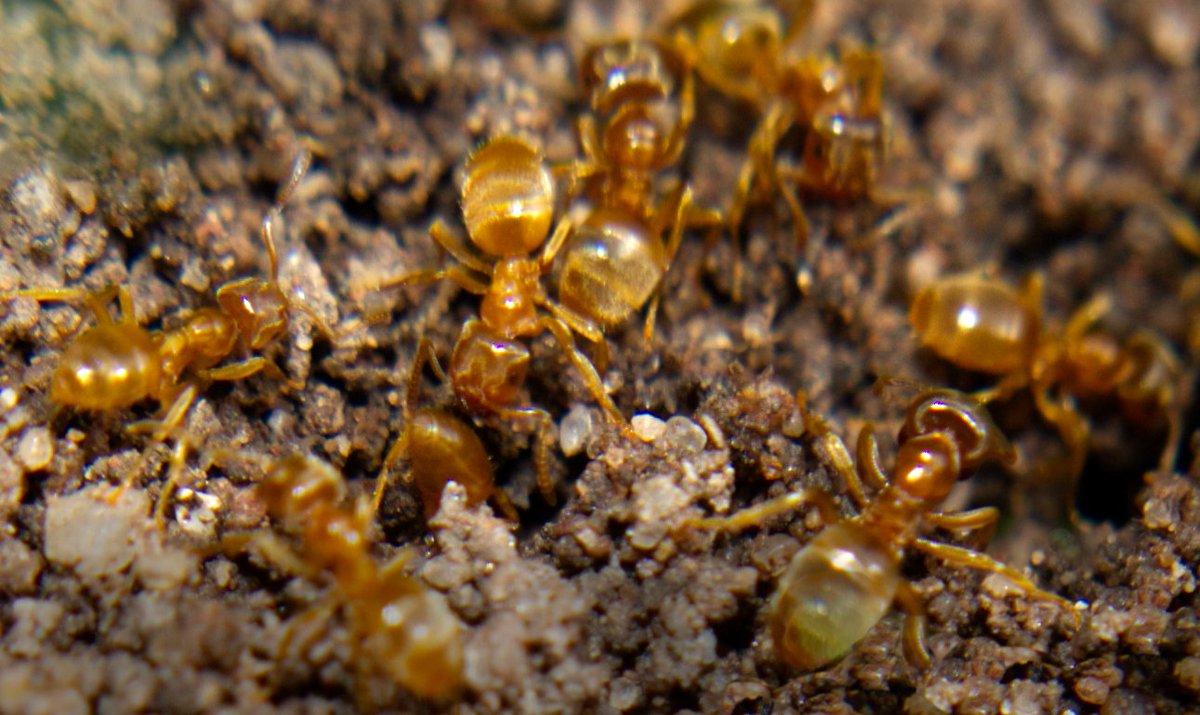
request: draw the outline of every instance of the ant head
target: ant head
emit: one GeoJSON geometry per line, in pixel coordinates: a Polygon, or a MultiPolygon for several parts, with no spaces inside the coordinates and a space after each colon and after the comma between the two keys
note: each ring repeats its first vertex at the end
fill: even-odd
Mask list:
{"type": "Polygon", "coordinates": [[[915,498],[931,503],[939,503],[947,497],[962,472],[959,449],[952,437],[946,432],[935,432],[930,434],[924,434],[902,442],[898,449],[894,465],[892,483],[901,490],[915,498]]]}
{"type": "Polygon", "coordinates": [[[486,414],[514,403],[526,379],[530,360],[529,348],[519,342],[502,338],[485,329],[463,335],[456,345],[451,357],[450,368],[451,381],[458,397],[472,410],[486,414]]]}
{"type": "Polygon", "coordinates": [[[729,81],[741,81],[779,63],[782,50],[782,19],[773,7],[745,6],[709,17],[700,23],[697,32],[697,40],[701,66],[729,81]]]}
{"type": "Polygon", "coordinates": [[[319,504],[337,504],[345,495],[345,484],[341,475],[330,465],[322,460],[297,454],[293,454],[276,461],[258,485],[257,493],[274,519],[291,519],[308,512],[319,504]]]}
{"type": "Polygon", "coordinates": [[[911,404],[899,436],[902,441],[912,441],[924,435],[943,434],[955,446],[963,473],[971,473],[989,458],[1009,464],[1016,460],[1016,453],[983,406],[966,394],[957,391],[938,389],[922,393],[911,404]]]}
{"type": "Polygon", "coordinates": [[[591,106],[594,111],[605,114],[624,104],[649,102],[665,100],[673,94],[678,77],[682,74],[682,60],[669,48],[652,42],[633,40],[605,44],[592,48],[581,63],[584,73],[582,84],[591,96],[591,106]]]}

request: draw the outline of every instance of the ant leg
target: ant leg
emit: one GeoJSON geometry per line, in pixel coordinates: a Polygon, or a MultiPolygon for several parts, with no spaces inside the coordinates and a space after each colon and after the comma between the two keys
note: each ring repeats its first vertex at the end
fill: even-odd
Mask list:
{"type": "MultiPolygon", "coordinates": [[[[826,421],[806,410],[805,415],[805,428],[815,437],[814,449],[821,460],[834,469],[842,479],[849,493],[860,510],[864,509],[869,503],[863,484],[843,440],[834,433],[826,421]]],[[[860,453],[866,432],[859,439],[860,453]]],[[[864,469],[860,464],[859,469],[864,469]]]]}
{"type": "Polygon", "coordinates": [[[39,303],[48,302],[77,303],[82,301],[93,312],[98,324],[115,324],[107,306],[114,296],[120,295],[124,321],[133,322],[133,312],[131,299],[125,287],[111,286],[97,291],[89,291],[80,287],[48,288],[38,288],[24,289],[0,294],[0,300],[10,300],[20,297],[31,298],[39,303]]]}
{"type": "Polygon", "coordinates": [[[1111,311],[1112,299],[1108,294],[1100,293],[1072,313],[1063,331],[1064,336],[1063,340],[1068,344],[1082,339],[1093,325],[1111,311]]]}
{"type": "MultiPolygon", "coordinates": [[[[125,430],[131,434],[150,432],[152,443],[166,441],[181,423],[199,394],[195,385],[189,383],[176,397],[162,419],[153,420],[142,420],[128,425],[125,430]]],[[[119,486],[104,499],[110,504],[115,503],[132,486],[137,472],[131,470],[119,486]]],[[[168,480],[168,487],[173,489],[172,479],[177,481],[179,475],[175,473],[177,462],[181,473],[182,464],[186,457],[186,445],[182,454],[177,453],[180,447],[178,442],[172,458],[171,474],[168,480]]],[[[160,516],[158,506],[155,510],[156,523],[160,516]]],[[[165,491],[160,497],[169,496],[169,492],[165,491]]]]}
{"type": "Polygon", "coordinates": [[[573,233],[574,225],[570,219],[564,218],[559,221],[550,237],[545,244],[543,249],[537,260],[537,264],[542,274],[547,273],[553,265],[554,259],[573,233]]]}
{"type": "Polygon", "coordinates": [[[161,419],[154,419],[142,420],[129,424],[126,428],[126,433],[135,434],[151,432],[154,440],[159,441],[165,440],[182,421],[185,415],[197,397],[199,392],[195,384],[188,383],[186,387],[177,394],[171,405],[161,419]]]}
{"type": "Polygon", "coordinates": [[[429,230],[430,237],[457,261],[467,268],[477,272],[490,275],[492,271],[492,265],[469,252],[447,227],[445,223],[439,219],[432,224],[429,230]]]}
{"type": "Polygon", "coordinates": [[[378,512],[388,481],[388,474],[395,462],[407,456],[409,433],[407,423],[400,436],[388,451],[376,480],[370,508],[370,512],[372,519],[378,512]]]}
{"type": "Polygon", "coordinates": [[[645,320],[643,332],[643,340],[649,345],[653,337],[657,313],[670,268],[681,244],[686,218],[691,212],[693,199],[691,187],[685,184],[681,188],[675,201],[675,207],[671,229],[665,249],[665,263],[662,276],[655,287],[650,301],[645,320]]]}
{"type": "Polygon", "coordinates": [[[944,561],[949,564],[977,570],[1000,574],[1030,597],[1055,602],[1072,614],[1077,623],[1080,618],[1071,602],[1057,595],[1043,590],[1019,571],[980,552],[919,537],[913,540],[912,545],[919,550],[944,561]]]}
{"type": "Polygon", "coordinates": [[[497,486],[493,491],[491,498],[493,504],[505,520],[516,524],[519,520],[519,513],[515,506],[504,491],[497,486]]]}
{"type": "Polygon", "coordinates": [[[977,547],[983,548],[990,543],[999,519],[999,511],[993,507],[982,507],[975,509],[951,514],[936,512],[925,515],[926,521],[939,528],[955,531],[968,531],[976,533],[977,547]]]}
{"type": "Polygon", "coordinates": [[[597,355],[594,363],[598,372],[604,371],[607,367],[609,360],[608,346],[602,329],[591,319],[546,297],[538,303],[556,318],[594,345],[597,355]]]}
{"type": "Polygon", "coordinates": [[[1075,506],[1075,498],[1086,458],[1088,444],[1090,440],[1090,428],[1085,418],[1080,415],[1067,397],[1056,403],[1050,399],[1044,387],[1034,390],[1035,403],[1039,411],[1046,420],[1055,426],[1066,448],[1068,457],[1067,476],[1068,481],[1067,500],[1068,517],[1077,528],[1080,523],[1080,517],[1075,506]]]}
{"type": "Polygon", "coordinates": [[[785,178],[777,165],[774,165],[774,175],[773,182],[778,188],[780,193],[783,197],[793,221],[793,228],[795,239],[795,244],[799,252],[802,262],[807,262],[806,257],[808,240],[810,233],[810,225],[793,185],[792,180],[785,178]]]}
{"type": "Polygon", "coordinates": [[[1023,371],[1008,376],[992,387],[979,390],[967,394],[976,402],[984,406],[991,402],[1005,399],[1029,385],[1029,376],[1023,371]]]}
{"type": "Polygon", "coordinates": [[[378,511],[388,482],[388,474],[395,462],[407,456],[409,436],[409,424],[416,411],[416,404],[421,374],[425,365],[429,364],[439,379],[444,382],[448,379],[438,360],[431,343],[425,335],[419,339],[416,353],[409,373],[403,410],[405,425],[400,436],[388,451],[376,480],[376,484],[371,502],[369,522],[378,511]]]}
{"type": "Polygon", "coordinates": [[[594,115],[590,113],[584,113],[578,118],[576,127],[581,149],[587,160],[582,166],[586,169],[594,166],[598,172],[606,163],[603,158],[602,145],[596,125],[594,115]]]}
{"type": "Polygon", "coordinates": [[[187,455],[190,449],[190,441],[185,437],[180,437],[176,441],[171,457],[168,477],[162,488],[154,510],[153,517],[155,526],[161,530],[163,528],[166,508],[182,477],[186,464],[187,455]]]}
{"type": "Polygon", "coordinates": [[[830,432],[818,435],[813,447],[820,459],[834,470],[842,479],[850,495],[860,510],[866,507],[869,502],[862,483],[856,471],[854,464],[842,439],[830,432]]]}
{"type": "Polygon", "coordinates": [[[430,365],[437,378],[443,383],[447,381],[447,377],[439,362],[431,342],[427,336],[420,336],[414,360],[410,369],[407,383],[404,407],[404,417],[407,422],[416,411],[416,404],[422,370],[426,364],[430,365]]]}
{"type": "Polygon", "coordinates": [[[825,524],[832,524],[842,520],[831,497],[822,490],[813,488],[802,488],[744,509],[732,515],[696,519],[689,522],[688,526],[701,529],[711,529],[723,531],[736,531],[760,524],[779,515],[796,509],[806,504],[814,504],[825,524]]]}
{"type": "Polygon", "coordinates": [[[410,546],[399,548],[393,556],[379,568],[379,572],[380,581],[386,581],[398,577],[408,577],[402,572],[417,555],[417,550],[410,546]]]}
{"type": "Polygon", "coordinates": [[[896,600],[906,615],[902,639],[902,644],[906,658],[920,670],[928,670],[932,665],[932,658],[926,642],[926,629],[927,619],[924,606],[919,596],[908,582],[902,582],[896,593],[896,600]]]}
{"type": "Polygon", "coordinates": [[[297,577],[320,583],[321,575],[320,569],[312,566],[301,557],[291,545],[274,532],[269,529],[223,535],[215,545],[200,548],[199,553],[205,558],[218,554],[231,558],[247,555],[255,556],[268,567],[285,575],[297,577]]]}
{"type": "Polygon", "coordinates": [[[589,392],[602,408],[612,423],[618,426],[627,438],[636,439],[637,435],[604,388],[603,382],[595,366],[584,353],[579,350],[567,325],[556,317],[543,315],[539,320],[540,326],[553,334],[560,346],[581,374],[589,392]]]}
{"type": "MultiPolygon", "coordinates": [[[[557,503],[557,497],[555,493],[555,485],[550,478],[550,467],[551,433],[553,422],[548,412],[541,408],[530,406],[525,407],[508,407],[497,411],[498,416],[504,419],[508,419],[532,417],[538,421],[534,458],[538,481],[539,491],[547,503],[552,506],[557,503]]],[[[497,494],[501,493],[496,489],[497,494]]]]}
{"type": "Polygon", "coordinates": [[[445,268],[431,269],[419,269],[388,278],[374,287],[378,290],[382,290],[411,283],[430,283],[445,279],[449,279],[464,290],[476,295],[484,295],[489,286],[457,265],[445,268]]]}
{"type": "Polygon", "coordinates": [[[748,156],[740,169],[727,217],[729,229],[733,266],[732,301],[740,304],[742,297],[742,287],[745,269],[742,252],[740,233],[741,224],[749,201],[749,196],[756,171],[754,160],[748,156]]]}
{"type": "Polygon", "coordinates": [[[255,356],[214,368],[198,371],[203,379],[218,381],[234,381],[244,379],[261,372],[284,383],[290,388],[297,391],[303,390],[306,382],[297,382],[290,378],[273,361],[261,356],[255,356]]]}

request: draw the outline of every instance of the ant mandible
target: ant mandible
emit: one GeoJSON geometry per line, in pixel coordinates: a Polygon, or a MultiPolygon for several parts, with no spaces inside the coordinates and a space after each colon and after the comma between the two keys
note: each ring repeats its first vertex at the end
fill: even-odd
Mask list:
{"type": "Polygon", "coordinates": [[[786,47],[807,24],[816,4],[810,1],[798,3],[786,20],[779,10],[754,3],[720,1],[697,3],[669,24],[674,28],[673,39],[703,82],[725,95],[752,107],[760,119],[747,144],[748,156],[738,175],[727,219],[735,255],[734,298],[740,297],[742,271],[739,235],[741,223],[752,197],[772,202],[777,192],[783,198],[791,215],[797,245],[803,252],[810,230],[797,191],[828,200],[845,201],[872,196],[887,146],[882,100],[883,64],[878,52],[860,47],[849,48],[839,56],[789,53],[786,47]],[[798,126],[803,132],[802,158],[798,166],[782,161],[776,153],[786,134],[798,126]]]}
{"type": "Polygon", "coordinates": [[[804,504],[814,504],[828,526],[791,558],[768,605],[768,623],[778,656],[792,667],[805,670],[818,669],[844,656],[897,602],[908,614],[902,639],[906,656],[916,666],[927,669],[932,662],[925,640],[925,614],[918,595],[904,579],[899,568],[906,549],[911,547],[954,565],[1000,574],[1030,597],[1057,602],[1078,618],[1070,602],[1042,590],[1018,571],[975,550],[938,542],[916,535],[922,523],[949,530],[979,532],[983,542],[989,540],[999,514],[991,506],[958,513],[936,512],[957,481],[989,461],[1011,463],[1016,455],[983,406],[962,392],[931,388],[914,397],[908,408],[891,474],[880,465],[876,435],[870,424],[859,435],[856,460],[851,458],[846,446],[820,418],[809,415],[809,429],[817,439],[817,451],[843,478],[860,511],[854,518],[841,519],[830,496],[819,489],[803,488],[727,517],[713,517],[692,522],[695,527],[734,530],[751,526],[804,504]],[[877,490],[868,497],[865,483],[877,490]]]}
{"type": "Polygon", "coordinates": [[[540,151],[519,136],[499,135],[479,147],[468,159],[461,197],[463,219],[470,241],[488,257],[483,259],[462,248],[442,222],[435,222],[430,230],[431,237],[458,261],[456,265],[434,269],[419,269],[382,282],[381,287],[449,279],[469,292],[482,296],[478,318],[465,321],[449,361],[449,381],[460,402],[477,415],[494,415],[506,420],[534,419],[539,424],[535,457],[540,492],[549,503],[556,501],[549,470],[551,416],[542,407],[514,405],[525,382],[530,360],[529,348],[522,341],[550,332],[583,378],[587,390],[607,415],[627,436],[634,436],[631,428],[606,391],[594,363],[574,344],[573,331],[592,337],[586,321],[547,295],[541,282],[573,227],[567,219],[560,220],[547,240],[554,215],[555,191],[553,176],[540,151]],[[537,257],[529,255],[540,247],[537,257]]]}
{"type": "MultiPolygon", "coordinates": [[[[403,570],[415,551],[403,548],[397,557],[380,567],[371,556],[373,509],[364,497],[349,507],[343,506],[347,492],[344,477],[328,463],[314,457],[291,455],[275,461],[255,490],[271,518],[299,542],[297,549],[268,531],[225,536],[218,550],[229,554],[256,550],[267,561],[315,582],[331,581],[334,588],[326,604],[300,617],[305,622],[339,607],[345,611],[352,634],[351,643],[360,703],[367,710],[374,706],[364,676],[379,672],[422,698],[445,700],[462,688],[463,666],[462,626],[443,596],[403,570]]],[[[294,642],[289,632],[279,650],[284,650],[294,642]]]]}
{"type": "MultiPolygon", "coordinates": [[[[1077,397],[1115,396],[1128,420],[1145,425],[1165,416],[1168,433],[1158,466],[1163,473],[1172,469],[1182,432],[1181,365],[1164,338],[1148,330],[1140,330],[1123,342],[1093,327],[1111,308],[1111,300],[1103,293],[1074,311],[1062,330],[1042,330],[1042,275],[1034,273],[1017,290],[1002,281],[975,274],[961,274],[941,278],[922,288],[914,297],[908,317],[922,345],[959,367],[1002,377],[997,385],[976,395],[983,402],[1005,398],[1028,386],[1040,414],[1057,429],[1067,448],[1071,498],[1084,466],[1091,428],[1074,403],[1077,397]]],[[[1073,504],[1069,510],[1072,520],[1077,518],[1073,504]]]]}
{"type": "MultiPolygon", "coordinates": [[[[311,156],[306,150],[295,161],[290,175],[271,210],[263,217],[262,236],[270,262],[269,279],[246,277],[223,283],[216,292],[217,307],[203,307],[190,312],[181,327],[150,332],[138,324],[129,287],[112,287],[90,293],[81,288],[27,289],[0,295],[0,300],[28,297],[40,302],[83,302],[92,310],[97,323],[79,334],[63,352],[51,379],[50,400],[57,406],[89,411],[123,409],[151,398],[160,404],[159,417],[128,424],[128,432],[149,432],[156,443],[172,436],[209,382],[241,380],[262,372],[299,391],[305,383],[289,379],[273,361],[256,354],[223,364],[236,350],[259,354],[287,331],[289,310],[297,308],[305,312],[324,336],[332,333],[313,308],[289,298],[278,282],[278,261],[272,225],[311,164],[311,156]],[[113,320],[107,305],[116,296],[121,308],[121,320],[113,320]]],[[[159,523],[169,497],[179,478],[187,452],[185,440],[180,438],[173,453],[171,472],[154,512],[159,523]]],[[[112,498],[131,486],[136,472],[131,472],[112,498]]]]}
{"type": "Polygon", "coordinates": [[[677,252],[686,226],[717,226],[721,220],[717,212],[695,208],[690,185],[681,182],[660,202],[655,202],[662,173],[678,164],[694,114],[694,80],[683,58],[667,45],[641,39],[615,42],[590,48],[581,62],[583,88],[588,92],[590,110],[579,117],[577,130],[585,158],[569,166],[573,196],[581,182],[594,205],[563,250],[557,285],[558,300],[584,323],[578,331],[594,343],[603,344],[603,330],[619,326],[648,304],[643,336],[650,341],[665,277],[677,252]]]}

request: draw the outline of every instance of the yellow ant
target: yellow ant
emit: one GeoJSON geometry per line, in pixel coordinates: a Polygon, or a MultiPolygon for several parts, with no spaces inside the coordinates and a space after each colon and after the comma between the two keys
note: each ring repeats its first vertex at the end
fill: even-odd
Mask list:
{"type": "Polygon", "coordinates": [[[387,485],[387,474],[392,465],[401,458],[407,459],[409,466],[408,479],[413,482],[420,496],[427,520],[437,512],[446,483],[453,480],[464,487],[468,507],[492,499],[505,517],[513,521],[517,519],[516,510],[502,491],[496,488],[494,470],[485,447],[474,430],[460,419],[441,409],[417,407],[417,397],[422,368],[427,360],[441,381],[447,379],[439,364],[428,339],[423,337],[420,341],[410,374],[403,410],[405,425],[400,436],[389,450],[377,479],[371,510],[377,512],[387,485]]]}
{"type": "Polygon", "coordinates": [[[999,514],[991,506],[958,513],[936,512],[957,481],[989,461],[1012,463],[1016,454],[983,407],[969,396],[952,390],[929,389],[916,396],[908,408],[891,472],[881,466],[874,429],[869,424],[859,436],[856,459],[852,459],[844,444],[819,418],[809,417],[809,428],[817,439],[817,449],[844,480],[860,511],[856,517],[841,519],[830,496],[819,489],[803,488],[729,516],[696,520],[692,527],[731,530],[746,528],[804,504],[815,504],[827,526],[795,555],[785,569],[769,602],[767,620],[778,657],[791,666],[805,671],[824,667],[845,655],[886,614],[894,601],[907,612],[902,644],[909,662],[926,669],[932,662],[925,640],[926,617],[919,597],[903,577],[899,568],[906,549],[912,548],[954,565],[1000,574],[1029,597],[1056,602],[1078,618],[1070,602],[1040,589],[1020,572],[978,551],[934,541],[917,534],[922,523],[953,531],[977,531],[985,543],[990,538],[999,514]],[[876,492],[869,497],[864,484],[872,485],[876,492]]]}
{"type": "Polygon", "coordinates": [[[585,158],[570,167],[573,195],[581,181],[594,205],[563,250],[557,285],[557,297],[582,325],[576,329],[595,344],[603,344],[603,330],[621,325],[648,304],[643,338],[651,339],[664,280],[677,252],[686,226],[715,226],[722,220],[716,212],[695,208],[691,188],[685,183],[677,185],[662,201],[657,201],[662,173],[678,164],[694,114],[693,77],[683,58],[667,45],[644,40],[625,40],[591,48],[581,62],[585,90],[589,94],[590,110],[578,120],[578,133],[585,158]]]}
{"type": "Polygon", "coordinates": [[[877,177],[887,150],[882,95],[884,73],[882,59],[876,51],[859,47],[849,48],[838,57],[831,54],[800,54],[788,50],[789,43],[807,24],[816,4],[810,1],[798,2],[789,17],[767,5],[729,0],[714,0],[696,3],[670,23],[674,29],[674,41],[702,81],[724,95],[752,107],[759,119],[747,145],[748,156],[738,175],[727,219],[735,253],[734,298],[739,299],[743,270],[738,232],[751,199],[773,201],[777,193],[783,198],[791,215],[797,246],[803,251],[810,231],[799,193],[840,202],[874,196],[877,177]],[[797,128],[802,131],[803,153],[798,166],[780,159],[777,151],[786,134],[797,128]]]}
{"type": "Polygon", "coordinates": [[[549,471],[551,417],[545,409],[532,405],[516,406],[528,372],[531,352],[523,341],[549,332],[584,379],[586,388],[611,421],[630,437],[634,433],[606,391],[594,363],[574,344],[573,331],[592,336],[586,321],[547,295],[542,282],[573,227],[566,219],[559,222],[547,239],[554,218],[555,180],[540,151],[518,136],[499,135],[478,148],[467,161],[467,177],[461,192],[463,219],[470,242],[488,257],[480,258],[463,248],[439,220],[430,228],[431,237],[457,260],[455,265],[435,269],[419,269],[384,281],[380,287],[449,279],[467,291],[481,296],[479,318],[465,321],[449,361],[448,379],[459,401],[472,413],[514,421],[532,419],[538,423],[535,459],[540,492],[550,504],[556,499],[549,471]]]}
{"type": "MultiPolygon", "coordinates": [[[[289,379],[275,363],[260,354],[221,364],[237,351],[260,353],[287,331],[289,310],[297,308],[305,312],[324,336],[332,333],[313,309],[288,297],[278,282],[278,261],[272,225],[310,165],[311,155],[304,151],[295,162],[290,177],[270,211],[263,217],[262,236],[270,262],[269,279],[246,277],[223,283],[216,292],[217,306],[192,310],[181,327],[150,332],[138,324],[129,287],[112,287],[90,293],[81,288],[26,289],[0,295],[0,301],[26,297],[41,302],[84,302],[95,316],[96,324],[77,335],[63,352],[51,378],[49,397],[56,406],[91,411],[123,409],[152,398],[161,405],[158,418],[129,424],[128,432],[149,432],[157,443],[173,435],[206,385],[214,381],[236,381],[263,372],[295,390],[303,389],[304,383],[289,379]],[[108,313],[108,303],[116,296],[122,315],[117,321],[108,313]]],[[[181,472],[188,447],[180,438],[173,455],[171,474],[154,511],[160,524],[167,502],[181,472]]],[[[132,485],[135,474],[131,472],[113,498],[132,485]]]]}
{"type": "MultiPolygon", "coordinates": [[[[922,345],[948,361],[963,368],[1002,377],[997,385],[976,395],[983,402],[1006,398],[1022,388],[1029,388],[1039,412],[1055,427],[1067,447],[1071,497],[1084,466],[1091,431],[1088,422],[1075,405],[1075,399],[1096,396],[1115,396],[1128,420],[1135,423],[1148,424],[1163,416],[1169,432],[1157,467],[1165,473],[1172,468],[1182,433],[1181,365],[1172,348],[1162,337],[1148,330],[1140,330],[1124,341],[1093,328],[1111,308],[1111,300],[1103,293],[1074,311],[1061,331],[1043,329],[1042,303],[1043,277],[1035,272],[1016,290],[1001,280],[965,273],[941,278],[922,288],[913,299],[908,317],[922,345]]],[[[1073,507],[1069,510],[1073,519],[1077,517],[1073,507]]]]}
{"type": "MultiPolygon", "coordinates": [[[[294,454],[275,461],[255,490],[270,516],[296,543],[295,547],[272,532],[260,531],[223,537],[217,552],[232,553],[256,552],[275,566],[316,583],[332,583],[326,604],[302,614],[293,626],[327,618],[332,610],[341,608],[348,620],[360,707],[374,709],[366,679],[370,674],[382,674],[420,697],[442,701],[453,696],[463,687],[463,626],[442,595],[403,570],[415,551],[406,548],[381,568],[371,555],[373,510],[365,496],[346,508],[346,481],[336,469],[320,459],[294,454]]],[[[280,653],[293,644],[294,630],[287,632],[280,653]]]]}

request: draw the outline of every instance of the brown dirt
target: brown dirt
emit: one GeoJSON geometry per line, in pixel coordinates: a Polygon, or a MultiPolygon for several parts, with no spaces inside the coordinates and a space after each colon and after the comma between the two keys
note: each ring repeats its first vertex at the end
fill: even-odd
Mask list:
{"type": "MultiPolygon", "coordinates": [[[[1001,405],[996,417],[1022,453],[1017,470],[983,472],[955,497],[958,503],[1000,505],[1007,517],[991,553],[1030,570],[1044,588],[1086,605],[1078,628],[1053,607],[1012,594],[1003,582],[909,555],[903,567],[928,605],[934,668],[922,673],[906,663],[898,645],[902,616],[888,615],[845,659],[817,673],[797,673],[774,659],[762,615],[778,569],[821,525],[806,511],[735,536],[671,531],[688,516],[740,508],[799,485],[826,488],[848,509],[843,487],[816,458],[793,395],[798,388],[848,442],[867,420],[893,436],[904,407],[871,389],[881,375],[970,388],[988,384],[919,350],[904,317],[914,288],[935,275],[983,267],[1015,282],[1033,270],[1047,276],[1046,315],[1057,322],[1098,291],[1111,292],[1116,308],[1104,325],[1120,336],[1149,326],[1186,353],[1197,304],[1196,257],[1177,246],[1159,214],[1130,195],[1148,185],[1191,214],[1200,213],[1200,9],[1184,1],[860,2],[821,3],[805,42],[829,48],[845,38],[874,42],[885,57],[893,147],[882,188],[922,196],[897,206],[807,204],[814,234],[803,256],[791,242],[783,207],[757,207],[747,219],[748,292],[740,305],[730,301],[730,243],[689,236],[670,274],[656,340],[646,347],[638,324],[611,336],[607,381],[623,411],[669,419],[659,440],[632,443],[608,428],[549,336],[535,341],[529,398],[571,429],[572,455],[554,452],[560,504],[552,508],[537,496],[528,431],[492,420],[479,423],[504,489],[523,511],[519,529],[451,499],[428,525],[409,491],[393,487],[382,511],[380,558],[413,543],[425,554],[416,570],[467,623],[466,691],[453,706],[417,702],[389,682],[372,682],[373,700],[396,712],[1077,713],[1200,713],[1200,636],[1195,575],[1200,559],[1200,472],[1186,448],[1179,474],[1144,478],[1161,449],[1162,429],[1113,417],[1109,405],[1085,405],[1097,431],[1080,489],[1086,524],[1074,531],[1062,519],[1061,445],[1024,397],[1001,405]]],[[[287,648],[284,633],[329,587],[283,576],[251,556],[199,558],[224,533],[268,527],[253,492],[258,456],[305,452],[330,460],[363,493],[400,428],[403,382],[420,334],[445,357],[476,300],[447,286],[375,293],[378,278],[439,260],[426,229],[436,217],[458,226],[456,189],[464,156],[481,139],[508,130],[536,138],[555,161],[576,155],[573,119],[582,110],[572,59],[590,41],[616,33],[649,32],[680,3],[514,0],[382,2],[69,1],[3,3],[0,17],[0,288],[130,285],[142,325],[172,327],[226,280],[267,270],[258,235],[260,221],[301,146],[317,156],[279,226],[282,280],[338,329],[332,345],[299,317],[271,357],[308,387],[295,393],[264,377],[210,388],[186,419],[195,449],[164,535],[148,519],[170,451],[122,430],[155,406],[97,414],[54,411],[46,392],[58,355],[90,317],[78,306],[10,300],[0,323],[0,713],[353,712],[360,703],[344,619],[287,648]],[[111,504],[96,497],[133,472],[140,486],[111,504]]],[[[702,203],[725,205],[754,119],[736,105],[703,91],[684,169],[702,203]]],[[[449,392],[429,383],[425,400],[451,405],[449,392]]]]}

